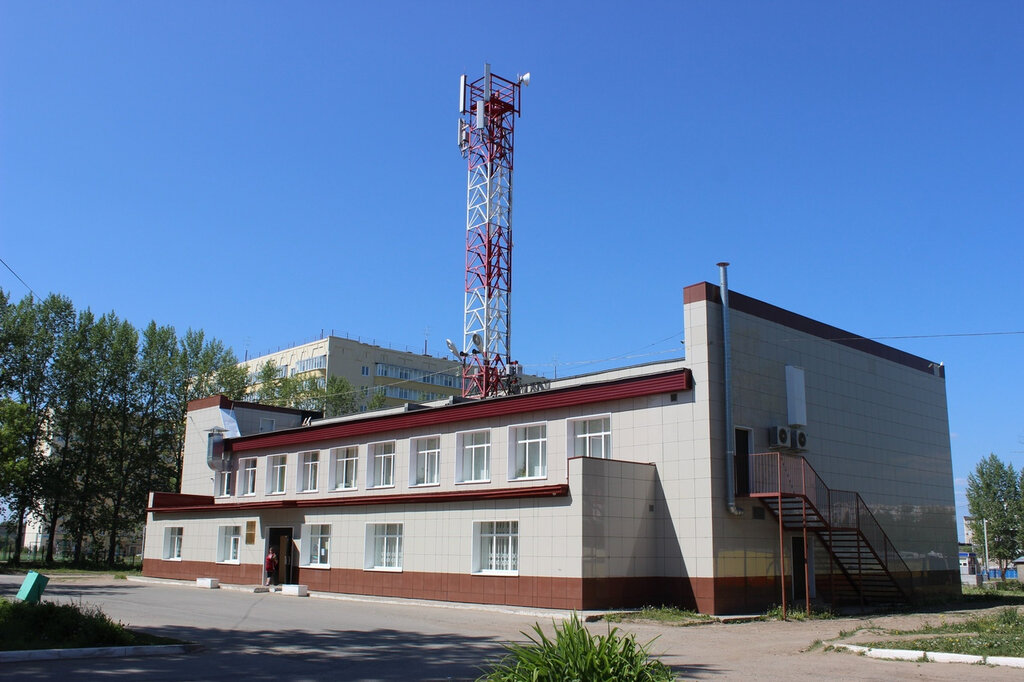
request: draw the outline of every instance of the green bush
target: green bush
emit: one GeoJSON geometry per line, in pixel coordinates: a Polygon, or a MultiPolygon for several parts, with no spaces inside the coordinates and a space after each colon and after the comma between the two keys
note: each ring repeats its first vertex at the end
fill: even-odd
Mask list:
{"type": "Polygon", "coordinates": [[[0,599],[0,650],[16,650],[113,646],[129,646],[168,643],[172,640],[134,632],[113,621],[94,606],[85,606],[47,602],[33,603],[0,599]]]}
{"type": "Polygon", "coordinates": [[[648,655],[651,644],[639,645],[633,635],[620,635],[617,628],[612,628],[607,635],[592,635],[574,613],[570,621],[554,625],[555,635],[554,640],[548,638],[537,623],[532,627],[537,637],[522,633],[532,643],[523,645],[514,643],[505,645],[508,654],[479,680],[497,682],[549,682],[588,681],[657,682],[674,680],[674,675],[669,667],[648,655]]]}

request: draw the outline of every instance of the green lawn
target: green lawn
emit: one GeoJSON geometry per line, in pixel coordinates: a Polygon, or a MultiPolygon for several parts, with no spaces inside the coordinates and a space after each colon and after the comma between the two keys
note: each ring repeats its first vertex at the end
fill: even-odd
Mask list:
{"type": "Polygon", "coordinates": [[[173,644],[181,644],[178,641],[129,630],[120,623],[114,622],[96,607],[48,602],[33,603],[0,599],[0,650],[18,650],[173,644]]]}
{"type": "Polygon", "coordinates": [[[899,639],[880,640],[863,645],[875,648],[914,650],[992,656],[1024,657],[1024,615],[1014,607],[1006,607],[993,614],[977,616],[961,622],[930,625],[911,631],[890,631],[887,636],[899,636],[899,639]]]}

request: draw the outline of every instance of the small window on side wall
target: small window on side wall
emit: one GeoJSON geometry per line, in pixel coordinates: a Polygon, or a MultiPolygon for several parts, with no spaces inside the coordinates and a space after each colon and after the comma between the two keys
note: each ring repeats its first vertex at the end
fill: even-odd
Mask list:
{"type": "Polygon", "coordinates": [[[570,450],[575,457],[611,458],[610,427],[610,416],[602,416],[572,421],[570,431],[572,439],[570,450]]]}
{"type": "Polygon", "coordinates": [[[183,527],[169,527],[165,528],[164,539],[164,547],[163,558],[169,560],[181,560],[182,553],[183,527]]]}

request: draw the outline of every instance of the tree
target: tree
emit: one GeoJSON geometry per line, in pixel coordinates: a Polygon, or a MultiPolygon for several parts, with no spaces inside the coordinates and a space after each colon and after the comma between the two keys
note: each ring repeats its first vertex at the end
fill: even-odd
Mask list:
{"type": "Polygon", "coordinates": [[[1009,563],[1019,555],[1020,549],[1021,515],[1022,508],[1021,495],[1021,484],[1012,464],[1005,464],[993,453],[978,463],[974,472],[968,477],[967,497],[975,549],[980,555],[984,555],[987,525],[988,555],[997,561],[1003,580],[1009,563]]]}

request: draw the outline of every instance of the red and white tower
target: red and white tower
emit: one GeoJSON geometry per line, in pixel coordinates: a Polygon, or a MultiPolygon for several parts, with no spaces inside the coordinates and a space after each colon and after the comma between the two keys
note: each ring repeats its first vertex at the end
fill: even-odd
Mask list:
{"type": "Polygon", "coordinates": [[[468,162],[465,303],[464,331],[461,355],[463,359],[463,395],[469,397],[485,397],[515,392],[518,384],[516,363],[510,360],[510,297],[512,282],[512,186],[515,118],[519,115],[521,86],[529,84],[529,73],[513,81],[491,74],[489,64],[485,64],[483,77],[469,83],[464,74],[461,79],[460,99],[459,146],[468,162]]]}

